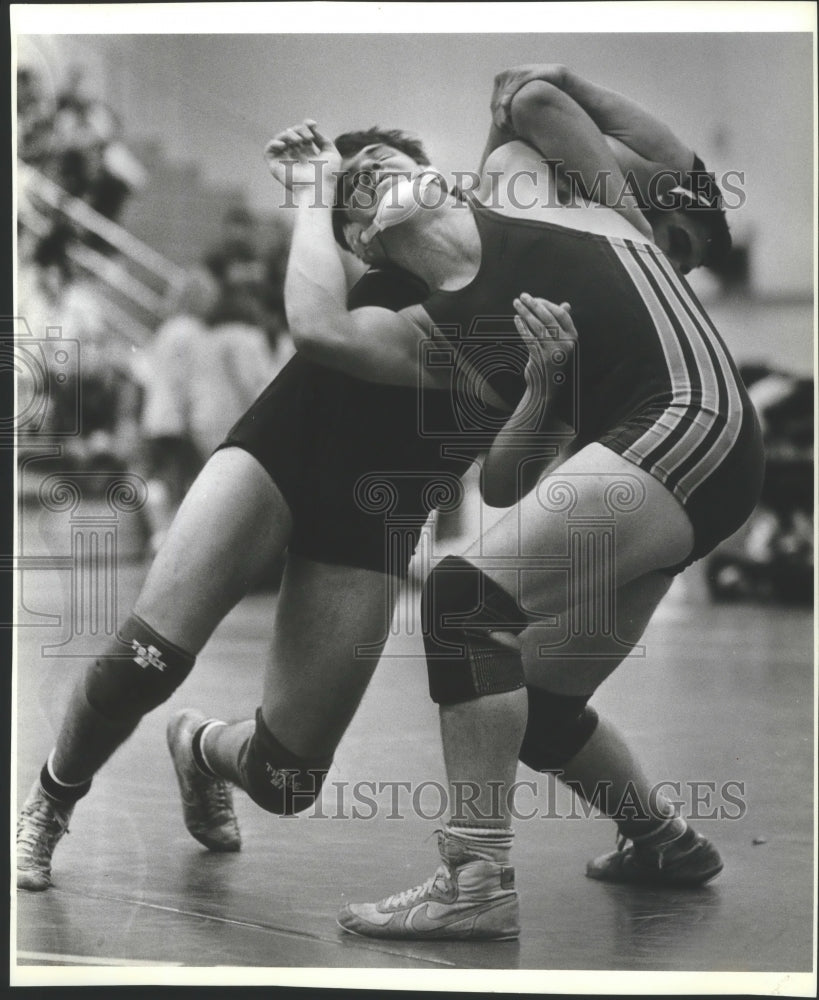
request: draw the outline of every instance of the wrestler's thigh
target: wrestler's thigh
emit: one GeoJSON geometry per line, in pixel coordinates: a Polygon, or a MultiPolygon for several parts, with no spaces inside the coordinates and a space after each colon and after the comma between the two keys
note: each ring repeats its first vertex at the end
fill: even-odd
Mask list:
{"type": "Polygon", "coordinates": [[[288,559],[278,600],[271,655],[265,677],[263,713],[270,728],[291,751],[316,753],[319,745],[332,752],[354,714],[370,680],[387,637],[398,587],[398,579],[372,569],[319,562],[291,554],[288,559]]]}
{"type": "Polygon", "coordinates": [[[652,616],[671,585],[673,577],[664,572],[651,572],[616,589],[613,595],[611,624],[599,618],[591,621],[585,619],[585,627],[577,631],[564,627],[531,626],[523,635],[523,657],[527,683],[556,694],[571,695],[586,695],[591,693],[622,663],[640,640],[652,616]]]}
{"type": "Polygon", "coordinates": [[[167,639],[192,653],[198,653],[222,618],[250,588],[269,561],[285,550],[293,523],[288,505],[270,476],[249,453],[237,447],[218,450],[207,463],[188,492],[151,567],[134,610],[167,639]]]}
{"type": "Polygon", "coordinates": [[[617,587],[648,573],[683,562],[693,547],[693,527],[682,505],[658,480],[604,446],[594,443],[585,447],[542,478],[535,489],[514,506],[465,553],[502,586],[522,587],[520,595],[548,599],[551,591],[566,591],[569,574],[554,571],[555,559],[571,557],[574,545],[576,559],[581,548],[595,546],[595,555],[582,556],[585,575],[608,572],[603,555],[611,549],[614,580],[617,587]]]}

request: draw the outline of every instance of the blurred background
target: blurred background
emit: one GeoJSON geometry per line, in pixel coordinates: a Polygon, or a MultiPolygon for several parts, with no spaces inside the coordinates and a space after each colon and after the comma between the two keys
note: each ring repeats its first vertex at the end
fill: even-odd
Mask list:
{"type": "MultiPolygon", "coordinates": [[[[763,421],[769,452],[768,482],[760,509],[743,531],[710,559],[705,578],[712,599],[810,600],[813,561],[814,147],[813,35],[807,33],[461,34],[22,35],[16,41],[18,252],[18,310],[36,340],[52,326],[81,345],[82,368],[55,384],[28,446],[45,433],[66,435],[59,461],[77,468],[130,468],[150,482],[143,551],[154,551],[180,498],[212,447],[291,354],[281,292],[291,221],[262,159],[263,146],[274,131],[310,115],[330,134],[376,124],[410,130],[423,138],[436,166],[445,172],[476,168],[489,124],[488,102],[495,72],[518,63],[559,62],[646,105],[692,146],[718,178],[732,170],[737,191],[728,214],[735,247],[729,265],[718,274],[701,270],[690,277],[742,369],[763,421]],[[78,434],[70,433],[78,398],[83,406],[78,434]]],[[[469,512],[439,531],[454,538],[468,529],[469,512]]]]}

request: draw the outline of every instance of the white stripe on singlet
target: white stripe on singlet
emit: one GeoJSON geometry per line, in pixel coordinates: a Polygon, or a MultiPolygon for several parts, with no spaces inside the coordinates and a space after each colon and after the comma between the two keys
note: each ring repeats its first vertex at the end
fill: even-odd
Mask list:
{"type": "MultiPolygon", "coordinates": [[[[706,453],[697,460],[696,465],[682,476],[679,484],[688,494],[714,472],[731,450],[740,433],[743,416],[743,405],[738,386],[734,378],[729,357],[710,319],[687,287],[679,279],[665,256],[658,251],[651,250],[651,254],[658,268],[663,272],[668,288],[672,307],[679,316],[680,306],[675,307],[675,300],[681,304],[681,309],[692,329],[692,341],[698,338],[703,350],[706,342],[711,347],[725,384],[726,404],[719,414],[714,414],[708,426],[712,426],[718,418],[724,420],[724,426],[706,453]]],[[[709,356],[709,367],[713,368],[714,363],[709,356]]],[[[676,464],[682,464],[686,456],[676,464]]]]}
{"type": "MultiPolygon", "coordinates": [[[[659,301],[645,275],[634,257],[632,249],[622,241],[610,241],[610,245],[640,295],[655,329],[665,358],[672,399],[665,413],[623,452],[623,457],[639,465],[643,465],[649,454],[659,447],[677,429],[683,418],[683,413],[692,405],[692,388],[689,371],[678,339],[663,303],[659,301]]],[[[664,482],[670,474],[660,458],[650,464],[664,482]]]]}
{"type": "Polygon", "coordinates": [[[741,402],[721,344],[708,333],[709,322],[661,253],[650,247],[637,248],[631,241],[610,241],[613,250],[630,277],[644,304],[654,325],[665,357],[672,396],[665,413],[622,453],[625,458],[652,469],[684,499],[714,471],[736,439],[741,422],[741,402]],[[692,468],[680,477],[673,475],[704,443],[726,409],[719,401],[723,390],[727,396],[727,425],[692,468]],[[693,402],[694,381],[691,363],[695,366],[701,389],[701,403],[693,402]],[[692,362],[687,361],[680,344],[683,337],[693,358],[692,362]],[[705,342],[713,349],[720,368],[719,372],[705,342]],[[675,330],[672,314],[681,332],[675,330]],[[726,388],[721,389],[720,374],[726,388]]]}

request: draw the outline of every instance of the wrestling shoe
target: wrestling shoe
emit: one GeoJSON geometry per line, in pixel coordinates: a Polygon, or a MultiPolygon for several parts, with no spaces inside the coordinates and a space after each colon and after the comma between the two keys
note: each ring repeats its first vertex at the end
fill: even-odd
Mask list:
{"type": "Polygon", "coordinates": [[[227,783],[220,778],[207,776],[198,766],[193,755],[192,742],[195,732],[208,718],[196,710],[184,709],[175,714],[170,720],[167,727],[167,741],[180,788],[185,826],[194,838],[213,852],[235,852],[240,850],[241,838],[238,824],[233,808],[232,793],[227,783]]]}
{"type": "Polygon", "coordinates": [[[518,938],[519,932],[519,909],[513,868],[476,857],[449,842],[445,833],[439,832],[438,844],[443,863],[431,878],[421,885],[395,894],[375,903],[345,904],[339,913],[338,922],[345,931],[368,937],[410,940],[505,940],[518,938]]]}
{"type": "Polygon", "coordinates": [[[718,851],[708,840],[687,826],[684,820],[673,816],[657,830],[631,839],[619,837],[617,849],[589,862],[586,871],[588,877],[606,882],[662,886],[694,887],[703,885],[721,872],[723,863],[718,851]]]}
{"type": "Polygon", "coordinates": [[[74,807],[74,803],[60,803],[45,794],[38,779],[32,788],[23,806],[18,820],[17,833],[17,888],[32,891],[43,891],[51,886],[51,863],[54,850],[61,837],[68,832],[68,826],[74,807]]]}

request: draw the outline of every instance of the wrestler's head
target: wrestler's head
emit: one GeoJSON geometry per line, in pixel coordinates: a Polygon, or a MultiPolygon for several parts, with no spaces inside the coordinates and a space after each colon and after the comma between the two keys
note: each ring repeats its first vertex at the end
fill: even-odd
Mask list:
{"type": "Polygon", "coordinates": [[[395,198],[390,198],[390,205],[382,207],[380,220],[376,220],[379,206],[394,183],[402,178],[412,181],[429,166],[429,159],[420,141],[399,130],[386,130],[375,127],[364,131],[345,133],[336,138],[335,143],[343,159],[342,168],[336,183],[336,201],[333,212],[333,229],[336,240],[343,248],[351,251],[368,263],[376,262],[382,254],[374,238],[385,218],[385,208],[399,208],[395,198]]]}
{"type": "Polygon", "coordinates": [[[668,191],[658,205],[646,213],[652,226],[657,244],[666,254],[677,271],[686,274],[698,267],[704,266],[718,269],[726,260],[731,250],[732,242],[723,205],[722,194],[713,175],[705,170],[701,160],[696,156],[694,167],[682,180],[681,184],[668,191]]]}
{"type": "Polygon", "coordinates": [[[724,262],[731,249],[732,241],[723,212],[706,211],[699,213],[678,209],[652,212],[649,217],[654,233],[656,243],[667,256],[676,270],[684,275],[701,266],[717,267],[724,262]]]}

